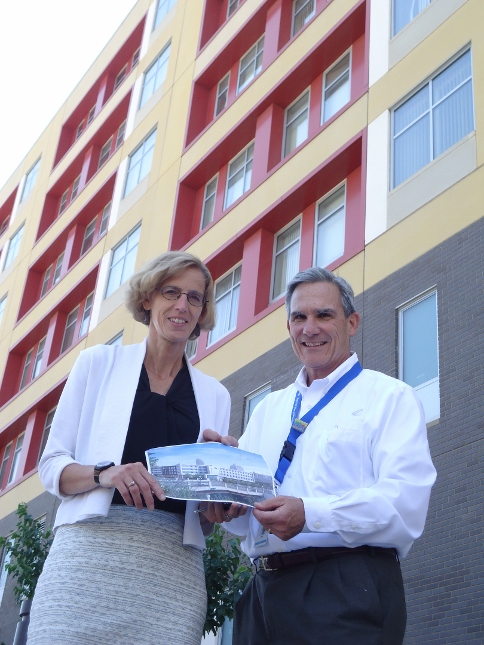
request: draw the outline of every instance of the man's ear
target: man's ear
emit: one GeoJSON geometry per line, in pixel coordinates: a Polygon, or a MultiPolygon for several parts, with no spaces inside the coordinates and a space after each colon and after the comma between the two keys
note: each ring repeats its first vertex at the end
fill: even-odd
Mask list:
{"type": "Polygon", "coordinates": [[[357,332],[359,325],[360,321],[360,317],[358,313],[357,312],[353,312],[348,318],[349,326],[349,333],[350,337],[353,337],[357,332]]]}

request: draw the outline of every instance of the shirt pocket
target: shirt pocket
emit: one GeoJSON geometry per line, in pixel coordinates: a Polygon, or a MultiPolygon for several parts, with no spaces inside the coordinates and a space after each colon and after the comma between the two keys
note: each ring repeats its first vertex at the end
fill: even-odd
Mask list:
{"type": "Polygon", "coordinates": [[[322,476],[323,487],[330,493],[340,495],[362,486],[363,476],[364,437],[362,423],[348,423],[335,425],[321,438],[319,456],[320,461],[319,465],[322,476]]]}

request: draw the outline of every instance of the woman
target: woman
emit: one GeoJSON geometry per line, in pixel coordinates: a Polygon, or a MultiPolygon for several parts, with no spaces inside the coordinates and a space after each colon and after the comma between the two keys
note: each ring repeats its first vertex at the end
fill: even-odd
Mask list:
{"type": "Polygon", "coordinates": [[[31,615],[29,645],[60,643],[89,643],[199,645],[205,616],[206,596],[202,556],[205,530],[212,526],[202,525],[196,502],[168,500],[155,478],[146,470],[145,449],[212,439],[236,446],[235,438],[227,437],[230,403],[229,393],[220,383],[192,367],[184,355],[185,342],[214,327],[213,283],[208,269],[194,256],[174,251],[160,255],[131,278],[127,294],[127,306],[136,320],[148,325],[148,339],[136,346],[95,346],[80,353],[62,393],[39,469],[44,487],[62,500],[55,521],[56,537],[38,584],[31,615]]]}

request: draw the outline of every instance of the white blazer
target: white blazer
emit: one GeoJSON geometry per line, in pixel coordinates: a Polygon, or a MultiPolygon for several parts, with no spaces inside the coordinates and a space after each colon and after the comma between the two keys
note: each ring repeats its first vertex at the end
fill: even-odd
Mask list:
{"type": "MultiPolygon", "coordinates": [[[[44,487],[62,500],[57,513],[54,528],[63,524],[70,524],[89,518],[108,515],[115,489],[98,487],[87,492],[74,495],[63,495],[59,489],[59,481],[63,469],[72,462],[90,466],[106,459],[120,465],[134,399],[146,350],[146,340],[141,343],[125,346],[98,345],[81,352],[68,378],[58,404],[45,450],[39,463],[39,474],[44,487]]],[[[230,397],[228,391],[215,378],[205,375],[187,361],[200,419],[200,430],[198,441],[202,440],[202,431],[209,427],[224,436],[228,433],[230,409],[230,397]]],[[[187,505],[183,543],[203,549],[205,545],[198,514],[194,513],[198,503],[190,500],[187,505]]]]}

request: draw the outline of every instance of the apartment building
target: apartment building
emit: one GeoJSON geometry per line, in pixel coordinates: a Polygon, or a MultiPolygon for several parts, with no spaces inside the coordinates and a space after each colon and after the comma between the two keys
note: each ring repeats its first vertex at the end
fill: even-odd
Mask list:
{"type": "MultiPolygon", "coordinates": [[[[232,396],[231,434],[240,436],[255,405],[269,392],[290,384],[299,368],[287,337],[283,296],[287,282],[297,271],[317,264],[331,269],[352,283],[363,322],[353,344],[364,367],[380,370],[413,385],[424,405],[432,454],[438,471],[425,532],[403,564],[409,616],[406,644],[482,643],[484,630],[484,570],[481,553],[483,496],[482,369],[477,351],[482,338],[484,202],[484,48],[481,35],[484,13],[482,0],[140,0],[0,193],[0,535],[6,535],[15,526],[17,503],[27,501],[31,513],[52,525],[57,503],[41,486],[36,469],[62,388],[80,351],[97,343],[138,343],[147,331],[132,320],[123,305],[125,283],[136,267],[165,249],[186,249],[206,261],[216,282],[217,326],[187,347],[191,362],[225,383],[232,396]]],[[[13,600],[13,582],[0,574],[0,639],[11,645],[18,613],[13,600]]],[[[218,637],[220,645],[230,642],[229,628],[218,637]]]]}

